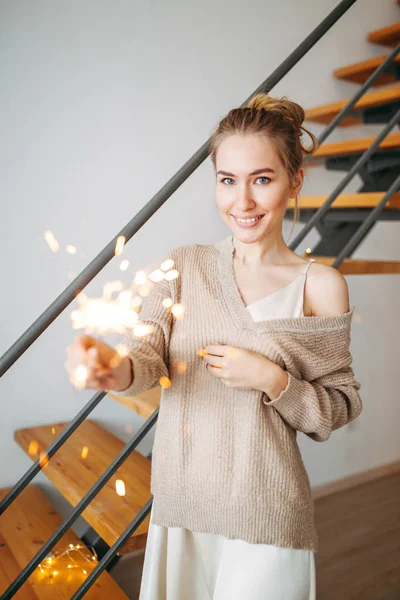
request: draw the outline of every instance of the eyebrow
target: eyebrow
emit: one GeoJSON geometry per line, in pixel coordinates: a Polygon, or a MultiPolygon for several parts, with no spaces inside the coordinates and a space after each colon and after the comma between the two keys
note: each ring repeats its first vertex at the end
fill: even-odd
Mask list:
{"type": "MultiPolygon", "coordinates": [[[[271,168],[267,167],[256,170],[248,175],[255,175],[267,172],[274,173],[276,172],[271,168]]],[[[221,170],[220,169],[217,173],[217,175],[220,174],[227,176],[235,177],[236,176],[232,173],[221,170]]]]}

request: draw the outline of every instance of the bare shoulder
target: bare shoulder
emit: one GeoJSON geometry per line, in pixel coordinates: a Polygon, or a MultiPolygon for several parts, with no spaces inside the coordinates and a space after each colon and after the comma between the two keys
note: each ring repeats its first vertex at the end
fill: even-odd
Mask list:
{"type": "Polygon", "coordinates": [[[304,304],[304,314],[307,316],[325,316],[341,314],[350,311],[348,286],[346,280],[342,274],[335,268],[315,262],[311,266],[308,271],[306,282],[304,304]]]}

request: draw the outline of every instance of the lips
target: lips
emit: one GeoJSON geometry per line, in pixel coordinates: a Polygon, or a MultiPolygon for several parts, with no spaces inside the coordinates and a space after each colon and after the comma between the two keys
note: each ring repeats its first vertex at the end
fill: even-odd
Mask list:
{"type": "Polygon", "coordinates": [[[262,219],[263,215],[256,215],[252,217],[240,217],[233,215],[231,215],[237,225],[243,228],[248,228],[256,226],[259,222],[262,219]]]}

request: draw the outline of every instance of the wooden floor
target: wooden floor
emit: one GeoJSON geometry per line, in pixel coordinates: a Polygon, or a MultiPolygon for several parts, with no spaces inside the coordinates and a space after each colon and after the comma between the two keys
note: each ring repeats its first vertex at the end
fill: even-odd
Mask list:
{"type": "Polygon", "coordinates": [[[350,490],[339,492],[315,501],[316,524],[319,536],[319,550],[316,554],[317,584],[317,600],[400,600],[400,473],[395,473],[370,482],[361,484],[350,490]]]}

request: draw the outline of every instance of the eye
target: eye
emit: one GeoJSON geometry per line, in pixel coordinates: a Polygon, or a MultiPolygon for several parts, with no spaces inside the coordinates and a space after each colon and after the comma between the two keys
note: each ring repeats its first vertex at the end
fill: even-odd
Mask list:
{"type": "MultiPolygon", "coordinates": [[[[231,178],[227,177],[222,179],[221,180],[221,181],[223,184],[226,180],[235,181],[231,178]]],[[[228,185],[230,185],[229,183],[228,185]]]]}
{"type": "Polygon", "coordinates": [[[267,177],[263,176],[260,177],[258,177],[257,180],[262,179],[267,180],[265,181],[269,182],[272,180],[267,177]]]}

